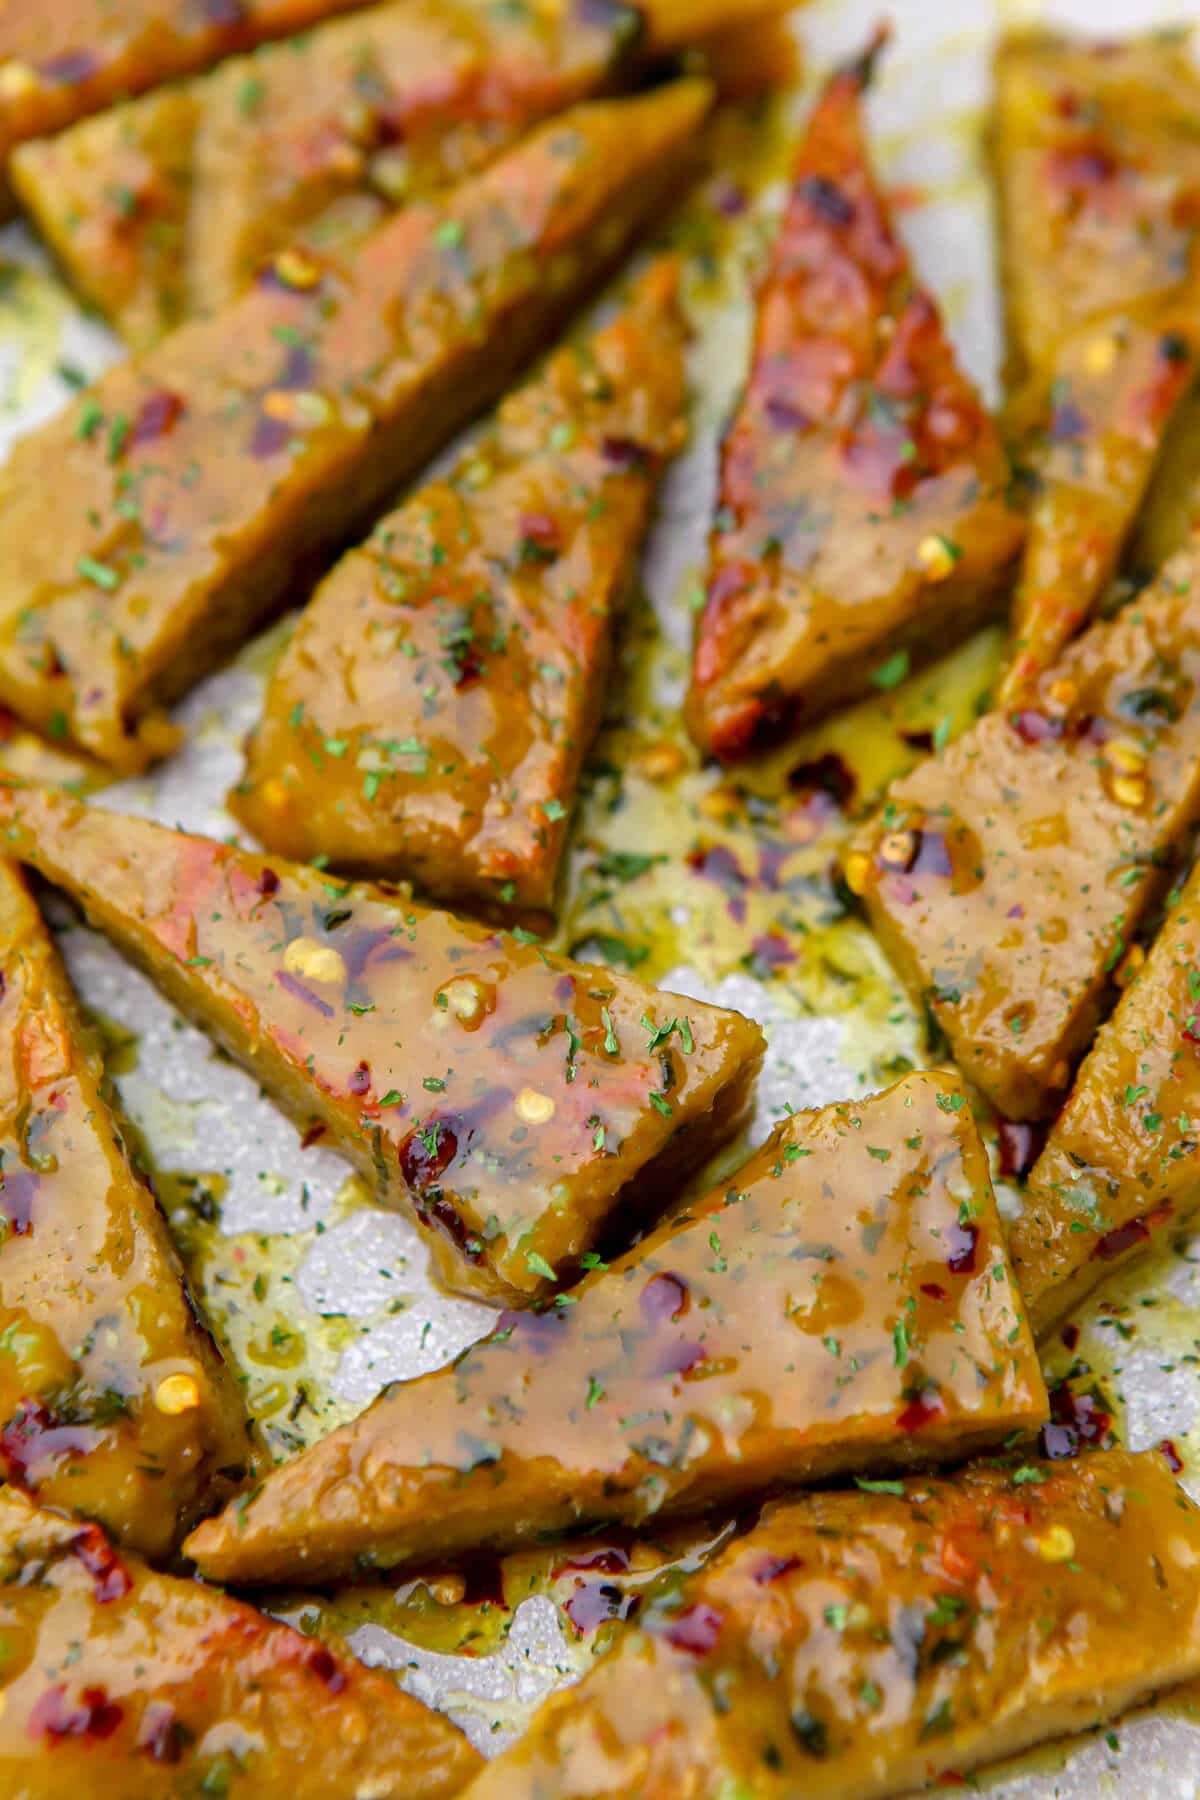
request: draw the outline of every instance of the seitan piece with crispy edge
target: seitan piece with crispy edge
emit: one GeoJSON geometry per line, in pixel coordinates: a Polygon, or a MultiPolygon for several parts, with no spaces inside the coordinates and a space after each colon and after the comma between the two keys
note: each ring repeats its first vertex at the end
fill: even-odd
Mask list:
{"type": "Polygon", "coordinates": [[[13,1490],[0,1491],[0,1627],[6,1652],[0,1671],[0,1791],[23,1800],[59,1800],[72,1791],[91,1800],[181,1800],[182,1796],[228,1796],[228,1800],[452,1800],[483,1764],[453,1723],[402,1691],[388,1673],[366,1668],[346,1651],[333,1648],[195,1581],[160,1574],[113,1547],[99,1529],[36,1510],[13,1490]]]}
{"type": "Polygon", "coordinates": [[[782,227],[757,298],[757,325],[748,385],[722,446],[717,512],[686,712],[689,730],[701,749],[727,761],[903,674],[915,660],[944,652],[1000,605],[1025,527],[1009,500],[1010,468],[994,425],[958,363],[936,306],[917,282],[870,166],[860,107],[879,40],[866,54],[835,73],[819,102],[797,160],[782,227]]]}
{"type": "Polygon", "coordinates": [[[1009,1228],[1010,1249],[1035,1330],[1042,1336],[1112,1271],[1151,1247],[1168,1230],[1182,1230],[1200,1209],[1200,872],[1197,868],[1181,891],[1144,963],[1137,965],[1116,1009],[1081,1066],[1074,1087],[1029,1177],[1022,1214],[1009,1228]]]}
{"type": "Polygon", "coordinates": [[[335,869],[371,877],[407,877],[448,903],[521,912],[552,907],[580,769],[602,710],[616,615],[635,575],[660,470],[686,437],[685,329],[676,301],[677,266],[666,260],[653,266],[615,319],[590,338],[556,353],[540,376],[505,399],[494,426],[448,475],[417,490],[328,576],[302,618],[268,686],[263,719],[249,739],[246,774],[229,799],[233,811],[269,849],[305,862],[323,853],[335,869]]]}
{"type": "Polygon", "coordinates": [[[16,151],[12,164],[13,188],[75,288],[138,348],[184,320],[226,306],[264,263],[291,243],[332,246],[368,230],[390,211],[477,173],[541,118],[636,77],[651,56],[698,41],[709,29],[750,24],[781,11],[787,0],[712,0],[714,26],[662,1],[564,0],[551,6],[514,6],[490,0],[395,0],[349,17],[330,20],[297,41],[229,59],[208,75],[139,98],[16,151]]]}
{"type": "Polygon", "coordinates": [[[1003,40],[997,54],[994,154],[1000,203],[1002,270],[1008,310],[1010,379],[1019,392],[1012,421],[1035,492],[1025,559],[1013,602],[1013,656],[998,693],[1000,705],[1020,705],[1039,674],[1096,610],[1121,555],[1176,408],[1192,376],[1200,324],[1200,277],[1191,222],[1200,201],[1200,151],[1193,124],[1200,106],[1200,83],[1183,38],[1163,33],[1118,44],[1081,42],[1052,33],[1022,31],[1003,40]]]}
{"type": "Polygon", "coordinates": [[[1200,814],[1200,586],[1185,558],[1112,622],[1095,624],[1037,683],[1026,706],[1009,714],[991,713],[948,748],[893,784],[882,809],[857,833],[844,861],[846,877],[898,971],[944,1032],[959,1066],[1007,1119],[1036,1119],[1057,1111],[1109,1001],[1112,975],[1166,884],[1183,839],[1200,814]]]}
{"type": "Polygon", "coordinates": [[[656,992],[634,978],[543,951],[527,934],[508,936],[409,904],[403,895],[85,806],[49,790],[0,788],[0,846],[72,894],[99,928],[146,968],[171,1000],[210,1031],[303,1124],[322,1123],[334,1144],[375,1181],[381,1198],[410,1209],[428,1239],[440,1276],[451,1287],[527,1305],[577,1269],[620,1201],[652,1201],[665,1179],[674,1186],[743,1124],[764,1045],[761,1028],[734,1012],[656,992]]]}
{"type": "Polygon", "coordinates": [[[578,1686],[548,1699],[522,1739],[481,1774],[467,1792],[475,1800],[675,1800],[676,1796],[748,1800],[881,1800],[945,1778],[970,1787],[970,1771],[1046,1740],[1090,1728],[1200,1671],[1200,1515],[1156,1453],[1098,1452],[1074,1462],[976,1463],[955,1477],[860,1484],[869,1491],[821,1493],[774,1507],[707,1567],[656,1599],[578,1686]]]}
{"type": "Polygon", "coordinates": [[[571,1307],[506,1317],[494,1335],[444,1369],[390,1388],[363,1416],[327,1437],[192,1534],[187,1548],[206,1575],[241,1582],[320,1581],[370,1569],[432,1564],[484,1547],[503,1548],[604,1521],[632,1524],[752,1498],[778,1485],[960,1456],[1041,1422],[1048,1402],[1005,1252],[984,1152],[961,1086],[948,1076],[914,1073],[880,1096],[790,1116],[740,1169],[613,1264],[588,1276],[571,1307]]]}
{"type": "Polygon", "coordinates": [[[253,1456],[239,1387],[201,1321],[153,1194],[132,1168],[104,1092],[100,1060],[80,1019],[59,956],[17,869],[0,862],[0,1476],[50,1505],[98,1519],[118,1541],[153,1557],[167,1556],[204,1510],[230,1494],[252,1466],[253,1456]]]}
{"type": "Polygon", "coordinates": [[[499,391],[680,181],[693,156],[712,92],[705,82],[682,81],[632,100],[589,103],[553,120],[438,204],[414,204],[337,259],[283,251],[244,295],[212,321],[197,321],[109,372],[57,419],[20,441],[0,477],[0,699],[32,724],[121,768],[137,767],[173,740],[161,709],[234,645],[312,570],[315,560],[364,528],[398,485],[499,391]]]}

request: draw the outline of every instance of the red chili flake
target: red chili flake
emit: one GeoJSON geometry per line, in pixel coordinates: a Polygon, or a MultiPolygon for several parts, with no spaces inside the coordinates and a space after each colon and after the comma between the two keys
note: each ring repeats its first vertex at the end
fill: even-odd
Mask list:
{"type": "Polygon", "coordinates": [[[1034,1165],[1045,1142],[1046,1127],[1030,1123],[1001,1120],[998,1128],[999,1160],[1000,1172],[1006,1178],[1023,1181],[1034,1165]]]}
{"type": "Polygon", "coordinates": [[[555,560],[562,550],[561,532],[558,522],[549,514],[525,512],[518,517],[519,548],[522,560],[548,562],[555,560]]]}
{"type": "Polygon", "coordinates": [[[1049,1389],[1051,1420],[1042,1430],[1042,1444],[1045,1455],[1056,1460],[1074,1456],[1082,1445],[1101,1445],[1110,1433],[1112,1417],[1091,1392],[1077,1393],[1068,1383],[1062,1382],[1049,1389]]]}
{"type": "Polygon", "coordinates": [[[347,1675],[345,1670],[338,1662],[327,1647],[320,1645],[312,1648],[307,1657],[307,1666],[310,1672],[323,1682],[330,1691],[335,1694],[340,1692],[347,1686],[347,1675]]]}
{"type": "Polygon", "coordinates": [[[458,1149],[457,1134],[443,1122],[434,1120],[410,1133],[401,1147],[399,1157],[401,1174],[408,1185],[417,1192],[437,1182],[454,1160],[458,1149]]]}
{"type": "Polygon", "coordinates": [[[909,1401],[897,1418],[897,1425],[903,1432],[914,1432],[919,1430],[944,1413],[945,1407],[941,1396],[936,1388],[928,1387],[909,1401]]]}
{"type": "Polygon", "coordinates": [[[794,791],[819,790],[828,795],[839,810],[844,812],[854,800],[857,784],[855,775],[843,758],[835,752],[827,752],[816,758],[794,765],[787,776],[788,786],[794,791]]]}
{"type": "Polygon", "coordinates": [[[27,1724],[28,1735],[35,1739],[47,1737],[54,1741],[77,1737],[108,1738],[118,1729],[123,1717],[123,1708],[109,1700],[106,1690],[98,1685],[83,1689],[76,1704],[67,1703],[65,1686],[60,1684],[45,1690],[30,1712],[27,1724]]]}
{"type": "Polygon", "coordinates": [[[698,1655],[705,1655],[715,1649],[723,1622],[723,1614],[707,1603],[699,1602],[677,1614],[666,1625],[662,1634],[676,1648],[698,1655]]]}
{"type": "Polygon", "coordinates": [[[751,880],[733,852],[724,845],[699,846],[689,852],[686,860],[689,868],[702,878],[713,882],[728,896],[728,910],[732,918],[740,924],[746,918],[746,902],[744,890],[751,886],[751,880]]]}
{"type": "Polygon", "coordinates": [[[961,1223],[956,1221],[946,1234],[947,1255],[947,1266],[954,1274],[970,1274],[975,1273],[978,1243],[980,1234],[977,1226],[971,1222],[961,1223]]]}
{"type": "Polygon", "coordinates": [[[303,1150],[311,1147],[326,1135],[326,1128],[323,1122],[318,1120],[308,1125],[301,1138],[300,1146],[303,1150]]]}
{"type": "Polygon", "coordinates": [[[1078,1345],[1081,1336],[1080,1327],[1071,1321],[1061,1327],[1059,1335],[1063,1346],[1069,1351],[1074,1352],[1078,1345]]]}
{"type": "Polygon", "coordinates": [[[652,463],[652,454],[648,447],[627,436],[609,435],[602,438],[601,453],[604,460],[614,467],[623,470],[634,467],[645,469],[652,463]]]}
{"type": "Polygon", "coordinates": [[[139,1730],[137,1748],[149,1755],[155,1763],[171,1765],[179,1762],[189,1735],[172,1706],[165,1701],[151,1701],[145,1709],[139,1730]]]}
{"type": "Polygon", "coordinates": [[[351,1072],[347,1083],[349,1091],[353,1094],[360,1096],[367,1094],[371,1087],[371,1079],[369,1066],[366,1061],[360,1061],[351,1072]]]}
{"type": "Polygon", "coordinates": [[[1093,1257],[1106,1261],[1115,1259],[1134,1246],[1150,1238],[1150,1229],[1142,1219],[1135,1218],[1113,1228],[1097,1240],[1092,1252],[1093,1257]]]}
{"type": "Polygon", "coordinates": [[[265,866],[260,872],[257,883],[257,892],[264,897],[272,897],[280,888],[280,878],[274,870],[265,866]]]}
{"type": "Polygon", "coordinates": [[[1169,1438],[1164,1438],[1157,1447],[1164,1457],[1173,1473],[1180,1473],[1184,1466],[1183,1461],[1173,1441],[1169,1438]]]}
{"type": "Polygon", "coordinates": [[[40,1186],[40,1178],[34,1171],[15,1169],[0,1176],[0,1216],[6,1218],[15,1236],[26,1235],[30,1232],[32,1211],[35,1197],[40,1186]]]}
{"type": "Polygon", "coordinates": [[[61,1455],[82,1454],[95,1447],[96,1433],[85,1428],[61,1425],[43,1404],[29,1399],[22,1401],[0,1433],[0,1460],[9,1479],[28,1484],[30,1470],[37,1462],[61,1455]]]}
{"type": "Polygon", "coordinates": [[[949,1297],[948,1291],[938,1283],[934,1282],[920,1283],[920,1291],[928,1297],[939,1302],[945,1302],[949,1297]]]}
{"type": "Polygon", "coordinates": [[[639,1302],[643,1316],[650,1327],[655,1328],[668,1321],[679,1319],[687,1313],[690,1303],[688,1284],[674,1274],[664,1272],[652,1276],[643,1288],[639,1302]]]}
{"type": "Polygon", "coordinates": [[[132,1590],[132,1579],[103,1531],[96,1524],[87,1524],[72,1541],[70,1549],[93,1578],[94,1594],[98,1603],[105,1604],[121,1599],[132,1590]]]}
{"type": "Polygon", "coordinates": [[[751,1579],[759,1586],[770,1585],[792,1571],[805,1566],[803,1560],[796,1556],[782,1556],[772,1553],[766,1553],[756,1564],[751,1574],[751,1579]]]}
{"type": "Polygon", "coordinates": [[[607,1544],[602,1547],[591,1551],[586,1550],[576,1554],[554,1568],[554,1578],[576,1570],[585,1570],[600,1574],[614,1575],[628,1572],[630,1565],[630,1553],[622,1547],[607,1544]]]}
{"type": "Polygon", "coordinates": [[[125,444],[125,448],[134,448],[144,443],[153,442],[169,433],[186,410],[185,402],[177,393],[164,389],[149,396],[142,404],[135,418],[125,444]]]}
{"type": "Polygon", "coordinates": [[[580,1582],[575,1591],[564,1603],[563,1610],[573,1627],[580,1636],[585,1636],[612,1620],[627,1621],[639,1606],[638,1595],[625,1593],[618,1585],[602,1581],[580,1582]]]}

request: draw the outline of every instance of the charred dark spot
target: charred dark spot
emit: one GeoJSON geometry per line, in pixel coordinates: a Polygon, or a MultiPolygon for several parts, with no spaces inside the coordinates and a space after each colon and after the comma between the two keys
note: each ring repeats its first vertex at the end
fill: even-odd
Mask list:
{"type": "Polygon", "coordinates": [[[574,1628],[583,1637],[613,1620],[626,1621],[636,1612],[639,1602],[638,1595],[626,1593],[617,1585],[601,1581],[580,1582],[575,1591],[564,1603],[563,1610],[574,1628]]]}
{"type": "Polygon", "coordinates": [[[1111,1415],[1097,1395],[1089,1391],[1077,1392],[1065,1381],[1052,1386],[1049,1391],[1051,1418],[1042,1430],[1042,1443],[1045,1455],[1053,1460],[1074,1456],[1083,1445],[1101,1445],[1108,1438],[1112,1423],[1111,1415]]]}
{"type": "Polygon", "coordinates": [[[89,49],[78,48],[63,52],[36,65],[38,75],[49,84],[57,86],[73,86],[85,82],[98,71],[100,65],[97,55],[89,49]]]}
{"type": "Polygon", "coordinates": [[[843,226],[850,224],[854,220],[856,210],[853,202],[831,181],[825,177],[817,175],[807,175],[800,180],[796,188],[797,196],[808,204],[819,217],[831,223],[843,226]]]}
{"type": "Polygon", "coordinates": [[[499,1556],[485,1552],[476,1552],[463,1559],[457,1567],[465,1584],[461,1604],[472,1606],[504,1605],[505,1599],[503,1561],[499,1556]]]}
{"type": "Polygon", "coordinates": [[[309,1652],[306,1665],[310,1672],[315,1676],[334,1694],[341,1692],[347,1686],[347,1673],[325,1645],[317,1645],[309,1652]]]}
{"type": "Polygon", "coordinates": [[[152,1701],[145,1707],[139,1731],[138,1749],[149,1755],[155,1763],[173,1765],[180,1761],[184,1749],[191,1740],[191,1734],[179,1719],[173,1707],[165,1701],[152,1701]]]}
{"type": "Polygon", "coordinates": [[[948,1291],[937,1282],[926,1282],[919,1285],[921,1293],[938,1302],[945,1302],[949,1297],[948,1291]]]}
{"type": "Polygon", "coordinates": [[[1046,1126],[1031,1123],[1001,1120],[998,1129],[999,1159],[1000,1172],[1006,1178],[1024,1182],[1040,1154],[1046,1137],[1046,1126]]]}
{"type": "Polygon", "coordinates": [[[980,1233],[976,1225],[969,1222],[963,1223],[955,1222],[946,1234],[947,1268],[955,1274],[972,1274],[976,1271],[977,1252],[980,1233]]]}
{"type": "Polygon", "coordinates": [[[823,1759],[828,1755],[829,1745],[826,1723],[805,1707],[794,1710],[790,1719],[793,1733],[799,1745],[807,1754],[815,1759],[823,1759]]]}
{"type": "Polygon", "coordinates": [[[275,978],[279,985],[294,998],[309,1006],[326,1018],[331,1018],[335,1015],[333,1007],[317,995],[301,980],[286,970],[276,970],[275,978]]]}
{"type": "Polygon", "coordinates": [[[484,1244],[477,1234],[470,1231],[454,1204],[438,1187],[429,1192],[415,1196],[415,1210],[421,1219],[438,1227],[454,1244],[467,1261],[477,1266],[484,1259],[484,1244]]]}
{"type": "Polygon", "coordinates": [[[272,897],[280,888],[280,878],[272,868],[264,867],[260,872],[256,886],[259,894],[265,898],[272,897]]]}
{"type": "Polygon", "coordinates": [[[919,1430],[945,1413],[944,1403],[937,1388],[927,1387],[910,1399],[897,1418],[897,1426],[902,1431],[911,1433],[919,1430]]]}
{"type": "Polygon", "coordinates": [[[69,1738],[107,1739],[119,1728],[123,1716],[122,1708],[109,1700],[106,1689],[97,1685],[82,1689],[77,1702],[67,1702],[65,1685],[56,1685],[46,1690],[30,1711],[27,1726],[29,1736],[35,1739],[48,1738],[53,1742],[69,1738]]]}
{"type": "Polygon", "coordinates": [[[609,435],[602,438],[601,449],[602,458],[611,466],[619,470],[627,470],[631,468],[645,469],[650,467],[654,457],[648,447],[627,436],[609,435]]]}
{"type": "Polygon", "coordinates": [[[762,1586],[769,1585],[795,1570],[805,1566],[802,1559],[796,1556],[782,1556],[768,1552],[756,1564],[751,1574],[751,1578],[756,1585],[762,1586]]]}
{"type": "Polygon", "coordinates": [[[323,1122],[318,1120],[311,1123],[305,1130],[301,1137],[300,1146],[302,1150],[312,1147],[326,1135],[326,1128],[323,1122]]]}
{"type": "Polygon", "coordinates": [[[1068,1351],[1074,1352],[1078,1345],[1081,1336],[1080,1327],[1071,1321],[1062,1326],[1059,1333],[1060,1341],[1068,1351]]]}
{"type": "Polygon", "coordinates": [[[439,1181],[453,1162],[458,1152],[458,1135],[445,1121],[433,1120],[422,1127],[414,1129],[403,1142],[399,1154],[400,1170],[405,1181],[416,1193],[439,1181]]]}
{"type": "Polygon", "coordinates": [[[363,1096],[370,1092],[371,1084],[371,1078],[369,1066],[366,1061],[360,1061],[352,1070],[348,1078],[348,1088],[351,1093],[357,1096],[363,1096]]]}
{"type": "Polygon", "coordinates": [[[123,1598],[132,1588],[132,1579],[113,1547],[99,1526],[88,1523],[71,1542],[71,1550],[93,1578],[94,1594],[98,1603],[106,1604],[123,1598]]]}
{"type": "Polygon", "coordinates": [[[854,800],[857,785],[855,775],[844,759],[835,752],[826,752],[817,758],[796,764],[789,772],[787,779],[789,787],[796,792],[820,791],[828,795],[843,813],[854,800]]]}
{"type": "Polygon", "coordinates": [[[1172,366],[1191,362],[1191,349],[1187,339],[1177,332],[1169,331],[1160,336],[1157,348],[1160,358],[1172,366]]]}
{"type": "Polygon", "coordinates": [[[673,1647],[697,1655],[707,1655],[716,1647],[723,1623],[723,1614],[708,1603],[698,1602],[669,1618],[661,1633],[673,1647]]]}
{"type": "Polygon", "coordinates": [[[1136,1245],[1150,1238],[1150,1228],[1144,1220],[1135,1218],[1113,1228],[1098,1239],[1092,1251],[1093,1257],[1104,1261],[1116,1259],[1136,1245]]]}
{"type": "Polygon", "coordinates": [[[931,753],[934,747],[934,733],[927,729],[901,729],[898,734],[902,741],[908,746],[925,754],[931,753]]]}
{"type": "Polygon", "coordinates": [[[667,1322],[679,1319],[687,1313],[690,1303],[688,1284],[673,1274],[662,1272],[651,1277],[642,1290],[639,1303],[645,1321],[652,1330],[667,1322]]]}
{"type": "Polygon", "coordinates": [[[33,1171],[17,1168],[0,1176],[0,1216],[6,1219],[14,1235],[27,1235],[31,1228],[31,1220],[35,1198],[40,1186],[40,1177],[33,1171]]]}
{"type": "Polygon", "coordinates": [[[163,389],[149,396],[142,404],[133,422],[127,441],[127,448],[135,448],[145,443],[153,442],[168,434],[186,411],[185,401],[176,393],[163,389]]]}

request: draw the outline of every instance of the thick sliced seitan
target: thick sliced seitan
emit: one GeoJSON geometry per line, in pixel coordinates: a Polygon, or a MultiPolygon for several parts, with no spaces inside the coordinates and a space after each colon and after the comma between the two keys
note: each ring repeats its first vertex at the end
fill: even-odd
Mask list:
{"type": "Polygon", "coordinates": [[[1172,859],[1200,813],[1200,586],[1186,557],[1111,623],[1096,624],[1035,684],[1028,705],[1010,714],[991,713],[942,753],[894,783],[881,810],[861,829],[845,859],[846,876],[897,969],[946,1035],[958,1065],[1010,1120],[1044,1117],[1057,1110],[1110,999],[1111,977],[1169,878],[1172,859]]]}
{"type": "Polygon", "coordinates": [[[418,490],[328,576],[303,616],[268,686],[264,714],[248,745],[246,775],[229,800],[235,813],[269,849],[305,862],[322,853],[336,869],[373,877],[408,877],[440,900],[509,911],[551,907],[580,769],[602,709],[616,615],[631,584],[650,517],[658,473],[686,436],[684,325],[676,303],[677,266],[656,263],[613,322],[588,339],[556,353],[541,376],[505,399],[495,424],[449,475],[418,490]]]}
{"type": "Polygon", "coordinates": [[[251,1467],[252,1452],[240,1391],[199,1317],[152,1191],[130,1166],[120,1131],[104,1096],[99,1059],[81,1024],[58,954],[19,873],[11,864],[0,863],[0,1476],[51,1505],[98,1519],[118,1541],[152,1556],[167,1556],[203,1510],[231,1493],[251,1467]]]}
{"type": "Polygon", "coordinates": [[[0,1702],[0,1791],[23,1800],[60,1800],[70,1792],[90,1800],[182,1800],[183,1796],[268,1800],[451,1800],[481,1767],[481,1759],[451,1722],[402,1691],[391,1677],[199,1583],[155,1573],[137,1558],[119,1553],[98,1529],[40,1511],[9,1490],[0,1493],[0,1702]]]}
{"type": "Polygon", "coordinates": [[[881,1800],[939,1780],[970,1786],[970,1771],[1047,1739],[1088,1729],[1200,1670],[1200,1513],[1177,1486],[1158,1453],[1104,1452],[1069,1463],[978,1463],[952,1478],[864,1484],[870,1491],[820,1494],[776,1506],[707,1568],[651,1605],[579,1686],[548,1700],[523,1739],[481,1774],[468,1792],[476,1800],[673,1800],[685,1794],[700,1800],[881,1800]]]}
{"type": "Polygon", "coordinates": [[[522,1305],[576,1270],[619,1203],[652,1208],[654,1217],[687,1174],[742,1125],[765,1042],[759,1027],[736,1013],[655,991],[635,979],[545,952],[526,934],[508,937],[407,903],[403,895],[88,807],[48,790],[0,788],[0,846],[70,892],[97,925],[146,968],[173,1001],[213,1033],[303,1125],[317,1120],[390,1202],[409,1207],[426,1235],[447,1284],[522,1305]]]}
{"type": "Polygon", "coordinates": [[[0,12],[0,168],[7,164],[14,147],[29,139],[58,131],[125,98],[200,69],[255,44],[301,31],[331,14],[362,4],[362,0],[119,0],[7,0],[0,12]]]}
{"type": "Polygon", "coordinates": [[[161,710],[290,592],[297,600],[317,558],[365,527],[398,485],[501,389],[673,189],[689,166],[711,95],[707,84],[689,80],[628,101],[595,102],[551,121],[439,205],[415,204],[336,259],[284,251],[246,294],[212,321],[198,321],[108,373],[61,417],[21,441],[0,476],[0,698],[32,724],[119,767],[137,767],[173,740],[161,710]]]}
{"type": "Polygon", "coordinates": [[[606,1520],[632,1524],[754,1497],[780,1484],[959,1456],[1040,1423],[1048,1403],[1007,1260],[982,1146],[961,1087],[949,1077],[917,1073],[877,1097],[790,1116],[742,1168],[611,1266],[588,1277],[571,1306],[506,1318],[494,1335],[444,1369],[391,1388],[359,1419],[328,1436],[192,1535],[187,1548],[206,1575],[242,1582],[319,1581],[375,1568],[431,1564],[485,1547],[503,1548],[606,1520]]]}
{"type": "Polygon", "coordinates": [[[1000,705],[1022,705],[1033,681],[1093,614],[1117,566],[1174,413],[1192,378],[1200,329],[1200,277],[1191,224],[1200,200],[1199,79],[1183,38],[1166,34],[1096,45],[1048,33],[1019,33],[1003,41],[997,55],[994,148],[1000,201],[1002,264],[1008,306],[1010,374],[1021,390],[1012,420],[1034,491],[1026,555],[1013,601],[1013,658],[999,690],[1000,705]]]}
{"type": "Polygon", "coordinates": [[[1200,870],[1196,870],[1178,896],[1144,964],[1133,975],[1113,1016],[1103,1027],[1029,1177],[1022,1214],[1009,1229],[1010,1250],[1035,1329],[1041,1336],[1113,1270],[1149,1248],[1168,1229],[1181,1230],[1200,1208],[1200,870]]]}
{"type": "Polygon", "coordinates": [[[699,624],[687,710],[688,726],[699,747],[727,761],[903,674],[915,660],[942,653],[1000,605],[1025,529],[1008,496],[1010,468],[993,424],[955,356],[934,302],[918,284],[870,165],[860,110],[874,50],[834,74],[814,114],[797,160],[782,228],[757,299],[757,326],[748,386],[724,443],[706,602],[699,624]]]}

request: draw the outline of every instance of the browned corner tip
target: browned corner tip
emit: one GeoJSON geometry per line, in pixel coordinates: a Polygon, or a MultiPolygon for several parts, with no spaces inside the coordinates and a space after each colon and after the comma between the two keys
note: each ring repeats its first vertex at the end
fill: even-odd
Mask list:
{"type": "Polygon", "coordinates": [[[855,56],[842,63],[836,72],[836,80],[849,86],[859,93],[865,91],[873,81],[879,58],[892,39],[894,29],[890,19],[883,18],[876,25],[864,48],[855,56]]]}

